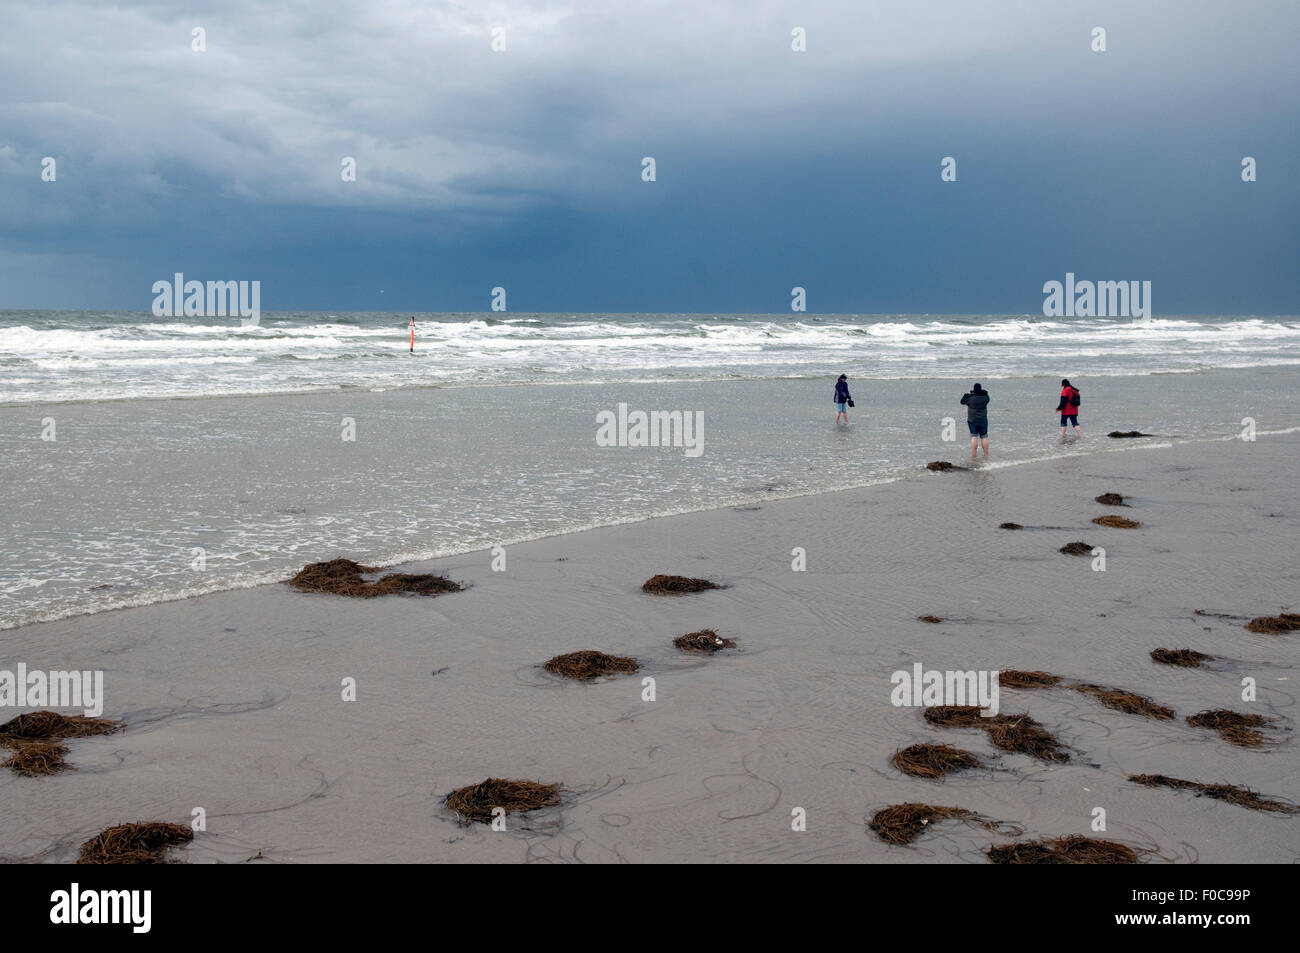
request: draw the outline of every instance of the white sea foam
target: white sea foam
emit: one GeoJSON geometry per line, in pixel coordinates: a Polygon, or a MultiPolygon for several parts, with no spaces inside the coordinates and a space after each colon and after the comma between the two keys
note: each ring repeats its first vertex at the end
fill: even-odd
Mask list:
{"type": "Polygon", "coordinates": [[[260,326],[150,318],[136,314],[11,312],[0,315],[0,366],[23,370],[21,374],[0,378],[0,403],[263,393],[331,389],[339,384],[380,389],[456,384],[603,380],[814,376],[843,365],[854,377],[1051,376],[1067,363],[1076,376],[1127,375],[1196,371],[1209,367],[1263,367],[1300,363],[1300,322],[1292,318],[1251,317],[1047,320],[1024,316],[969,318],[914,316],[807,316],[535,315],[504,317],[425,315],[417,317],[416,353],[412,357],[403,315],[264,314],[260,326]],[[247,365],[233,381],[221,367],[247,365]]]}

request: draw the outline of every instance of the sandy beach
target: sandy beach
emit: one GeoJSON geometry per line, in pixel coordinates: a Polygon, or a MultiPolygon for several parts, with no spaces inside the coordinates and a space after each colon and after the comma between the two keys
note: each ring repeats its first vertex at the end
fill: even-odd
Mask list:
{"type": "MultiPolygon", "coordinates": [[[[264,862],[987,862],[986,849],[1014,838],[1089,834],[1123,842],[1158,862],[1290,863],[1300,859],[1300,818],[1128,782],[1133,773],[1241,785],[1277,799],[1300,800],[1293,733],[1300,634],[1258,635],[1243,628],[1251,617],[1297,610],[1299,502],[1294,476],[1300,433],[1096,453],[951,473],[923,471],[894,483],[609,527],[507,546],[503,572],[487,550],[400,568],[446,575],[467,588],[437,597],[391,596],[368,600],[299,592],[279,583],[0,631],[6,665],[105,671],[105,716],[127,722],[122,734],[69,741],[71,771],[33,779],[0,772],[0,857],[9,861],[70,861],[85,838],[120,821],[190,821],[194,808],[205,810],[208,828],[174,855],[190,863],[264,862]],[[1169,721],[1120,712],[1065,687],[1001,691],[1002,713],[1029,713],[1070,749],[1070,761],[1054,764],[994,748],[981,732],[927,725],[919,708],[891,704],[891,673],[919,664],[934,670],[1036,670],[1138,693],[1177,710],[1169,721]],[[563,783],[562,806],[508,818],[506,832],[461,823],[440,801],[452,790],[491,776],[563,783]],[[909,846],[887,846],[865,826],[876,809],[911,801],[968,808],[1006,827],[942,823],[909,846]],[[952,744],[980,756],[983,765],[939,782],[905,777],[889,761],[896,749],[919,742],[952,744]],[[638,674],[579,684],[543,672],[545,659],[583,648],[636,657],[638,674]],[[1216,707],[1270,717],[1269,744],[1248,750],[1186,723],[1185,716],[1216,707]],[[646,595],[639,586],[656,572],[705,577],[727,588],[674,597],[646,595]],[[671,639],[709,627],[739,646],[702,658],[676,651],[671,639]],[[1215,657],[1199,670],[1155,665],[1148,654],[1157,647],[1195,649],[1215,657]],[[1071,540],[1106,549],[1106,569],[1057,551],[1071,540]],[[1137,530],[1097,526],[1089,521],[1110,513],[1142,522],[1137,530]],[[1108,490],[1125,495],[1127,510],[1093,502],[1108,490]],[[1256,680],[1257,700],[1242,701],[1242,679],[1256,680]],[[356,679],[356,701],[342,700],[342,679],[356,679]],[[806,551],[806,571],[792,570],[793,550],[806,551]],[[1105,833],[1092,828],[1096,808],[1105,809],[1105,833]],[[791,830],[797,808],[806,812],[806,830],[791,830]],[[644,677],[654,678],[654,701],[643,700],[644,677]]],[[[1121,442],[1089,436],[1096,449],[1115,450],[1121,442]]],[[[322,551],[303,561],[352,555],[322,551]]],[[[960,442],[947,459],[965,464],[960,442]]]]}

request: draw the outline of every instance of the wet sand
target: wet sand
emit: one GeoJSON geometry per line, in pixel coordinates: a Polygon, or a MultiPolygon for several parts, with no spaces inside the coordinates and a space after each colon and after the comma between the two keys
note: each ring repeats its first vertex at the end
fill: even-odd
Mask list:
{"type": "MultiPolygon", "coordinates": [[[[71,772],[37,779],[0,773],[0,857],[67,862],[95,831],[128,820],[186,821],[202,806],[209,829],[174,855],[189,862],[239,862],[260,853],[270,862],[987,862],[983,851],[1010,838],[970,825],[942,823],[908,847],[887,846],[865,827],[875,809],[907,801],[959,806],[1023,828],[1027,837],[1093,834],[1152,851],[1152,861],[1293,862],[1300,858],[1300,819],[1128,783],[1130,773],[1245,785],[1270,796],[1300,800],[1300,766],[1293,739],[1299,636],[1248,633],[1245,620],[1300,608],[1300,565],[1293,557],[1300,519],[1294,468],[1300,434],[1073,457],[973,472],[928,473],[887,485],[622,525],[508,547],[502,573],[486,551],[400,567],[403,572],[441,572],[469,588],[435,598],[308,596],[280,584],[0,631],[1,667],[104,669],[107,717],[126,721],[124,734],[69,741],[71,772]],[[1074,752],[1070,763],[1050,764],[993,749],[982,732],[927,726],[919,709],[892,706],[890,674],[918,663],[938,670],[1035,669],[1146,695],[1178,712],[1169,722],[1125,714],[1063,688],[1001,691],[1002,713],[1028,712],[1074,752]],[[452,789],[493,776],[565,783],[563,806],[507,820],[507,832],[459,824],[439,802],[452,789]],[[952,744],[980,755],[988,766],[937,783],[904,777],[888,762],[895,749],[918,742],[952,744]],[[1183,720],[1210,707],[1277,717],[1280,745],[1240,749],[1183,720]],[[556,654],[591,648],[639,659],[640,673],[585,685],[546,674],[540,664],[556,654]],[[728,588],[675,597],[646,595],[639,586],[657,572],[707,577],[728,588]],[[672,638],[708,627],[739,646],[707,657],[679,653],[672,638]],[[1216,656],[1203,670],[1154,665],[1148,654],[1155,647],[1190,648],[1216,656]],[[1106,548],[1106,572],[1057,550],[1075,539],[1106,548]],[[1113,529],[1090,521],[1111,512],[1142,522],[1140,529],[1113,529]],[[1093,502],[1104,491],[1122,492],[1131,508],[1116,510],[1093,502]],[[1241,679],[1258,681],[1258,701],[1241,701],[1241,679]],[[343,678],[356,678],[357,701],[340,700],[343,678]],[[794,548],[806,549],[807,571],[791,571],[794,548]],[[807,830],[791,830],[792,809],[806,810],[807,830]],[[1106,832],[1092,831],[1094,808],[1106,810],[1106,832]],[[642,677],[655,679],[655,701],[643,701],[642,677]]],[[[968,463],[959,443],[950,460],[968,463]]]]}

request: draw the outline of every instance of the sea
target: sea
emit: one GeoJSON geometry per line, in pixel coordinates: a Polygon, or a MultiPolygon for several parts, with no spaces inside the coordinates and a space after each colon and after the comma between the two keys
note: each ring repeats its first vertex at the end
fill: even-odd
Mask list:
{"type": "MultiPolygon", "coordinates": [[[[990,470],[1053,457],[1143,451],[1177,442],[1246,439],[1300,428],[1300,317],[1230,315],[1051,319],[1030,315],[805,315],[416,313],[413,351],[407,313],[266,312],[255,326],[234,318],[160,318],[146,312],[0,310],[0,628],[281,581],[306,563],[343,556],[377,566],[479,552],[539,537],[711,508],[761,506],[769,500],[908,479],[942,479],[923,464],[970,457],[962,396],[978,380],[990,393],[990,470]],[[625,419],[639,411],[699,420],[699,448],[599,441],[600,420],[625,419]],[[1061,441],[1056,408],[1062,377],[1080,388],[1082,439],[1061,441]],[[845,373],[855,401],[847,426],[835,423],[832,386],[845,373]],[[1152,436],[1120,440],[1105,434],[1133,429],[1152,436]]],[[[890,534],[906,527],[846,525],[845,531],[890,534]]]]}

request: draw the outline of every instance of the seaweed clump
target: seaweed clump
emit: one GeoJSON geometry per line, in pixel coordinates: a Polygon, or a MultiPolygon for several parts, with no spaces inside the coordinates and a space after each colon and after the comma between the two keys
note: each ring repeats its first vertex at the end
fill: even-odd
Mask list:
{"type": "Polygon", "coordinates": [[[1130,520],[1125,518],[1112,515],[1104,515],[1092,519],[1092,523],[1103,526],[1113,528],[1139,528],[1142,524],[1138,521],[1130,520]]]}
{"type": "Polygon", "coordinates": [[[1063,762],[1069,760],[1069,754],[1054,736],[1028,715],[998,715],[987,717],[981,716],[979,706],[966,706],[947,705],[926,707],[923,716],[928,723],[943,727],[978,728],[985,731],[993,745],[1001,750],[1027,754],[1044,761],[1063,762]]]}
{"type": "Polygon", "coordinates": [[[1077,835],[1061,838],[1048,838],[1036,841],[1024,841],[1006,845],[997,845],[989,849],[986,854],[992,862],[998,864],[1130,864],[1139,862],[1139,854],[1131,848],[1117,842],[1077,835]]]}
{"type": "Polygon", "coordinates": [[[1010,530],[1019,530],[1024,528],[1023,525],[1013,522],[1004,522],[999,525],[999,529],[1010,530]]]}
{"type": "Polygon", "coordinates": [[[1246,714],[1223,709],[1201,711],[1186,718],[1187,723],[1193,726],[1217,731],[1224,740],[1237,746],[1254,748],[1262,746],[1266,740],[1262,732],[1256,730],[1269,724],[1271,720],[1259,714],[1246,714]]]}
{"type": "Polygon", "coordinates": [[[1136,438],[1153,436],[1154,435],[1136,431],[1129,431],[1125,432],[1117,431],[1113,431],[1107,435],[1111,438],[1136,438]]]}
{"type": "Polygon", "coordinates": [[[718,636],[714,630],[705,629],[678,637],[673,640],[673,645],[681,651],[696,653],[714,653],[722,649],[736,647],[735,641],[718,636]]]}
{"type": "Polygon", "coordinates": [[[12,755],[0,763],[0,767],[7,767],[20,776],[31,777],[50,775],[58,773],[66,768],[65,755],[69,752],[67,746],[57,741],[30,740],[12,745],[14,751],[12,755]]]}
{"type": "Polygon", "coordinates": [[[1127,507],[1130,505],[1124,502],[1124,498],[1121,494],[1112,492],[1106,492],[1096,497],[1095,502],[1105,505],[1127,507]]]}
{"type": "Polygon", "coordinates": [[[489,778],[481,782],[456,789],[444,798],[444,803],[462,818],[463,822],[491,823],[494,818],[493,808],[502,808],[505,813],[522,813],[543,808],[557,806],[560,802],[561,784],[546,784],[525,780],[489,778]]]}
{"type": "Polygon", "coordinates": [[[943,618],[930,614],[918,616],[918,621],[919,621],[931,624],[939,624],[945,621],[943,618]]]}
{"type": "Polygon", "coordinates": [[[1150,656],[1157,663],[1191,668],[1200,667],[1204,662],[1213,660],[1214,656],[1188,649],[1174,649],[1158,648],[1151,651],[1150,656]]]}
{"type": "Polygon", "coordinates": [[[671,575],[657,574],[642,584],[642,590],[648,593],[671,595],[715,589],[721,589],[725,587],[705,579],[671,575]]]}
{"type": "Polygon", "coordinates": [[[968,751],[950,746],[920,743],[896,751],[890,760],[899,771],[910,776],[928,779],[940,779],[948,774],[971,768],[979,767],[981,763],[978,757],[968,751]]]}
{"type": "Polygon", "coordinates": [[[77,864],[163,864],[166,848],[193,840],[193,829],[183,824],[162,822],[120,824],[106,829],[81,845],[77,864]]]}
{"type": "Polygon", "coordinates": [[[42,740],[96,736],[117,732],[125,726],[122,722],[77,715],[69,716],[46,710],[21,714],[0,725],[0,743],[19,740],[42,740]]]}
{"type": "Polygon", "coordinates": [[[1129,775],[1128,781],[1150,787],[1164,787],[1176,790],[1192,790],[1197,795],[1256,810],[1290,814],[1300,813],[1300,808],[1286,801],[1263,796],[1245,787],[1228,784],[1208,784],[1157,774],[1129,775]]]}
{"type": "Polygon", "coordinates": [[[1059,550],[1061,553],[1069,555],[1089,555],[1094,547],[1086,542],[1078,541],[1068,543],[1059,550]]]}
{"type": "Polygon", "coordinates": [[[956,466],[948,461],[933,461],[926,464],[926,469],[935,472],[945,472],[963,468],[956,466]]]}
{"type": "Polygon", "coordinates": [[[600,676],[623,674],[632,674],[638,671],[638,664],[636,658],[615,656],[593,650],[584,650],[555,656],[543,664],[546,671],[566,677],[581,680],[590,680],[600,676]]]}
{"type": "Polygon", "coordinates": [[[1023,689],[1052,687],[1058,684],[1063,678],[1052,674],[1040,671],[1021,671],[1010,670],[998,672],[1000,686],[1023,689]]]}
{"type": "Polygon", "coordinates": [[[1088,683],[1077,683],[1067,686],[1072,690],[1096,697],[1106,707],[1130,714],[1136,714],[1158,720],[1172,720],[1177,713],[1171,708],[1162,705],[1147,697],[1130,691],[1115,689],[1088,683]]]}
{"type": "Polygon", "coordinates": [[[977,706],[941,705],[925,707],[923,711],[923,717],[930,724],[942,727],[978,727],[983,719],[980,714],[981,708],[977,706]]]}
{"type": "Polygon", "coordinates": [[[1245,625],[1246,629],[1253,632],[1265,634],[1277,634],[1300,629],[1300,614],[1290,613],[1285,613],[1278,616],[1263,616],[1254,618],[1245,625]]]}
{"type": "Polygon", "coordinates": [[[1058,740],[1039,723],[1025,714],[1011,716],[1001,715],[981,720],[991,743],[1002,750],[1026,754],[1043,761],[1058,762],[1070,761],[1070,757],[1058,740]]]}
{"type": "Polygon", "coordinates": [[[954,819],[975,823],[992,830],[995,824],[979,815],[966,809],[910,802],[905,804],[892,805],[875,812],[868,826],[881,840],[891,844],[904,845],[912,843],[932,823],[939,820],[954,819]]]}
{"type": "Polygon", "coordinates": [[[87,737],[115,733],[124,727],[123,722],[80,716],[67,716],[51,711],[43,710],[19,715],[0,726],[0,746],[11,748],[14,753],[0,764],[23,776],[32,777],[56,774],[67,767],[64,756],[69,752],[67,746],[60,743],[62,739],[87,737]]]}
{"type": "Polygon", "coordinates": [[[444,577],[431,574],[413,574],[395,573],[386,575],[373,582],[364,581],[363,575],[381,571],[378,567],[363,566],[351,560],[341,558],[307,565],[288,581],[289,585],[303,592],[324,592],[358,598],[369,598],[400,593],[434,596],[444,593],[462,591],[462,587],[457,583],[444,577]]]}

